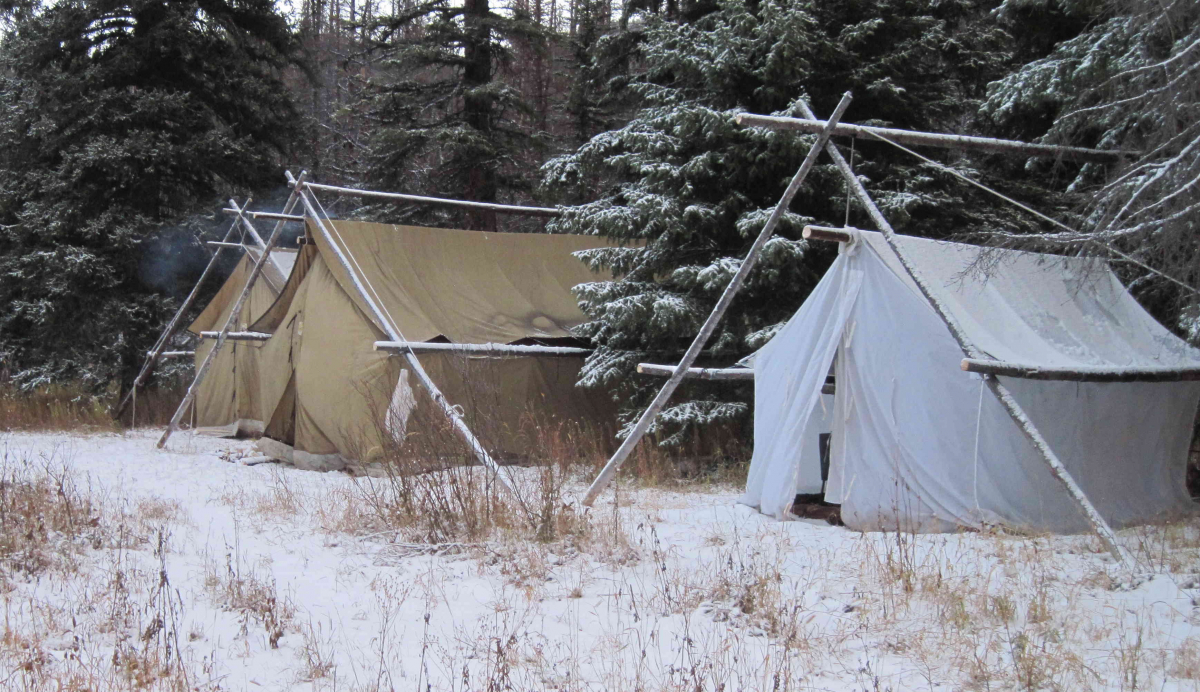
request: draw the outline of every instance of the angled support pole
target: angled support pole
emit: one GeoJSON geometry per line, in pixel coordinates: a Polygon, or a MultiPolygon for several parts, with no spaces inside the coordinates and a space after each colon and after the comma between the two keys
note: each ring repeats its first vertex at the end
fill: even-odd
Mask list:
{"type": "Polygon", "coordinates": [[[772,236],[776,227],[814,164],[852,98],[850,92],[846,92],[810,150],[743,261],[737,273],[732,279],[669,379],[639,419],[630,433],[589,488],[583,500],[584,506],[591,506],[626,460],[684,378],[700,353],[747,277],[756,264],[763,247],[772,236]]]}
{"type": "Polygon", "coordinates": [[[180,306],[161,334],[154,347],[148,353],[145,361],[129,392],[125,395],[114,414],[114,418],[120,418],[135,395],[136,391],[143,386],[166,348],[168,341],[177,333],[182,320],[194,303],[202,286],[217,264],[222,252],[228,245],[237,227],[236,220],[229,228],[222,243],[215,252],[191,291],[180,306]]]}
{"type": "MultiPolygon", "coordinates": [[[[235,214],[235,224],[241,224],[245,230],[250,236],[261,252],[265,253],[269,258],[270,264],[285,282],[287,278],[287,273],[272,252],[267,250],[266,243],[258,232],[249,218],[250,212],[246,212],[249,202],[239,209],[234,199],[229,200],[232,208],[241,213],[235,214]]],[[[269,274],[264,276],[268,283],[276,290],[281,290],[282,286],[276,286],[269,274]]],[[[277,227],[281,227],[283,223],[277,223],[277,227]]]]}
{"type": "MultiPolygon", "coordinates": [[[[356,261],[344,248],[339,236],[312,190],[324,188],[295,181],[292,187],[303,203],[307,214],[350,278],[356,291],[363,300],[377,323],[383,328],[390,342],[408,343],[395,324],[376,294],[364,284],[356,261]]],[[[509,476],[491,457],[466,424],[458,410],[450,404],[422,366],[411,348],[404,348],[399,351],[418,380],[424,387],[437,407],[442,411],[459,437],[464,440],[480,464],[492,472],[503,488],[510,493],[527,514],[531,513],[509,476]]]]}
{"type": "MultiPolygon", "coordinates": [[[[1113,531],[1056,455],[1046,439],[1041,434],[1008,389],[993,373],[983,375],[986,384],[1024,435],[1046,463],[1052,473],[1078,505],[1080,509],[1115,559],[1125,567],[1132,569],[1135,563],[1127,551],[1119,544],[1113,531]]],[[[945,324],[968,359],[986,358],[975,346],[953,316],[934,295],[896,242],[896,233],[833,142],[825,142],[825,147],[851,190],[881,232],[886,242],[912,280],[945,324]]],[[[798,105],[805,118],[813,120],[816,116],[802,100],[798,105]]]]}
{"type": "MultiPolygon", "coordinates": [[[[248,279],[214,345],[198,368],[192,383],[157,444],[157,448],[163,448],[189,407],[193,402],[200,386],[224,344],[229,333],[238,321],[256,280],[261,275],[280,236],[286,221],[280,220],[273,230],[252,270],[248,279]]],[[[292,192],[284,209],[284,213],[289,213],[297,201],[297,191],[292,192]]],[[[301,179],[307,175],[302,172],[301,179]]]]}

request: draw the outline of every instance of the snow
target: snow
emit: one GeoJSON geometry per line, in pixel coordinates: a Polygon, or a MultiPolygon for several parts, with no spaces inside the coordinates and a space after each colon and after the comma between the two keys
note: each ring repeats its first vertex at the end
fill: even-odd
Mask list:
{"type": "Polygon", "coordinates": [[[250,442],[177,435],[167,452],[154,449],[157,430],[116,435],[11,434],[0,438],[9,459],[41,457],[62,460],[107,508],[124,507],[156,536],[160,526],[167,548],[156,555],[155,540],[126,549],[88,548],[77,573],[51,571],[35,579],[15,576],[4,598],[6,615],[0,667],[12,671],[35,650],[44,654],[36,674],[48,679],[69,670],[107,671],[115,649],[137,647],[153,614],[165,612],[153,589],[161,563],[177,604],[166,619],[177,635],[190,686],[202,689],[432,689],[810,689],[821,690],[1057,687],[1071,689],[1196,689],[1200,669],[1199,526],[1193,523],[1120,532],[1146,573],[1123,575],[1092,536],[1054,536],[860,534],[814,521],[778,522],[733,502],[741,488],[620,489],[618,507],[611,491],[593,508],[588,540],[544,544],[503,537],[479,546],[419,546],[363,529],[361,479],[238,461],[257,456],[250,442]],[[267,623],[228,594],[228,575],[274,586],[284,633],[272,648],[267,623]],[[127,602],[138,627],[113,627],[115,606],[127,602]],[[103,595],[120,572],[128,596],[103,595]]]}

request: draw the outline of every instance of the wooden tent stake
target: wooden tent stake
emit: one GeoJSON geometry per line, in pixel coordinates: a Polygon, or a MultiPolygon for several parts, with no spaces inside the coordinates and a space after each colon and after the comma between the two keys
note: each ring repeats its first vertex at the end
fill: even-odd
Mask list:
{"type": "MultiPolygon", "coordinates": [[[[202,286],[215,267],[224,248],[219,246],[192,289],[164,329],[155,345],[148,354],[141,370],[135,379],[130,391],[125,396],[115,412],[114,417],[119,419],[130,402],[134,393],[139,388],[143,386],[167,345],[168,341],[175,335],[185,314],[189,311],[196,299],[202,286]]],[[[228,242],[232,238],[238,222],[234,221],[225,235],[224,242],[228,242]]]]}
{"type": "MultiPolygon", "coordinates": [[[[873,138],[876,133],[894,141],[912,145],[1018,154],[1033,157],[1047,157],[1066,160],[1111,163],[1139,156],[1138,152],[1091,149],[1066,146],[1039,144],[992,138],[875,127],[838,123],[835,128],[834,135],[873,138]]],[[[825,127],[826,122],[810,118],[804,119],[743,113],[736,117],[738,125],[817,133],[825,127]]]]}
{"type": "MultiPolygon", "coordinates": [[[[240,295],[223,327],[217,340],[196,372],[193,381],[159,441],[156,447],[161,448],[165,445],[196,396],[199,387],[224,344],[227,335],[238,321],[256,280],[260,276],[270,257],[271,253],[278,241],[286,222],[280,219],[273,230],[252,270],[240,295]]],[[[284,208],[284,213],[290,212],[297,202],[297,193],[294,189],[284,208]]],[[[238,218],[249,226],[249,221],[240,216],[238,218]]],[[[301,180],[307,175],[302,172],[301,180]]]]}
{"type": "MultiPolygon", "coordinates": [[[[353,283],[355,289],[366,304],[379,326],[383,328],[392,342],[407,342],[383,308],[364,284],[350,258],[336,239],[334,230],[329,226],[328,217],[320,206],[312,190],[327,187],[307,184],[297,180],[293,186],[305,207],[307,214],[333,252],[353,283]]],[[[411,371],[446,417],[457,434],[465,441],[480,464],[492,472],[503,488],[510,493],[528,515],[529,510],[507,473],[494,461],[466,424],[458,410],[449,403],[410,349],[401,352],[411,371]]]]}
{"type": "Polygon", "coordinates": [[[795,175],[734,276],[671,376],[639,419],[630,433],[589,488],[583,500],[583,505],[590,506],[604,489],[637,445],[697,358],[758,259],[762,248],[772,236],[780,218],[784,214],[832,133],[834,128],[851,101],[851,92],[846,92],[795,175]]]}
{"type": "MultiPolygon", "coordinates": [[[[1129,569],[1135,564],[1127,551],[1117,542],[1115,534],[1059,459],[1009,391],[993,374],[985,374],[984,381],[1034,448],[1042,457],[1057,480],[1064,486],[1114,557],[1129,569]]],[[[889,247],[926,299],[941,318],[968,359],[980,359],[981,355],[952,315],[933,294],[896,242],[896,233],[848,165],[835,143],[830,141],[823,146],[828,152],[860,203],[880,230],[889,247]]],[[[806,118],[815,120],[815,116],[805,102],[801,101],[797,104],[806,118]]]]}

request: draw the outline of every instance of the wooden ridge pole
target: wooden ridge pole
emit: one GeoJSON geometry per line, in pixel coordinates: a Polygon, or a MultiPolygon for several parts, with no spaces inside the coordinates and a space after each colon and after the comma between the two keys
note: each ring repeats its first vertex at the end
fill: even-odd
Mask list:
{"type": "Polygon", "coordinates": [[[961,363],[962,370],[976,373],[1007,376],[1022,379],[1087,382],[1172,382],[1200,380],[1200,367],[1062,367],[1001,361],[965,358],[961,363]]]}
{"type": "MultiPolygon", "coordinates": [[[[296,181],[293,188],[300,198],[310,219],[331,249],[378,324],[382,327],[392,342],[407,342],[384,308],[367,287],[351,259],[335,237],[335,229],[331,228],[328,218],[312,190],[325,187],[296,181]]],[[[464,440],[479,463],[492,472],[503,488],[511,494],[526,513],[531,514],[515,485],[504,470],[492,459],[487,451],[467,426],[460,413],[448,402],[443,394],[427,373],[411,349],[400,351],[411,371],[426,390],[435,404],[447,418],[455,432],[464,440]]]]}
{"type": "MultiPolygon", "coordinates": [[[[143,386],[162,354],[168,342],[176,333],[183,317],[190,309],[194,303],[202,286],[215,267],[217,263],[224,245],[218,247],[192,289],[162,332],[154,347],[148,353],[145,361],[129,392],[125,394],[113,417],[119,419],[131,401],[137,389],[143,386]]],[[[236,219],[231,225],[222,242],[227,243],[232,237],[237,225],[236,219]]]]}
{"type": "MultiPolygon", "coordinates": [[[[838,123],[833,131],[835,135],[875,139],[877,134],[897,142],[912,145],[1018,154],[1033,157],[1059,158],[1065,160],[1111,163],[1138,156],[1138,152],[1092,149],[1077,147],[1031,143],[1013,140],[866,126],[838,123]]],[[[736,118],[739,125],[816,133],[825,128],[826,122],[810,118],[804,119],[743,113],[736,118]]]]}
{"type": "Polygon", "coordinates": [[[756,264],[763,247],[771,237],[780,219],[786,211],[828,140],[834,128],[852,99],[850,92],[846,92],[791,181],[735,275],[723,293],[673,373],[639,419],[630,433],[591,485],[583,499],[584,506],[591,506],[632,452],[681,382],[714,331],[729,305],[756,264]]]}
{"type": "MultiPolygon", "coordinates": [[[[684,375],[684,379],[695,379],[721,381],[754,381],[754,368],[692,368],[688,369],[684,375]]],[[[655,376],[672,376],[678,366],[647,363],[639,363],[636,369],[639,374],[655,376]]]]}
{"type": "Polygon", "coordinates": [[[332,192],[340,195],[391,200],[397,202],[461,208],[479,211],[488,211],[500,214],[520,215],[542,217],[557,217],[562,215],[561,211],[555,208],[512,205],[461,200],[357,189],[312,183],[307,183],[306,189],[332,192]]]}
{"type": "MultiPolygon", "coordinates": [[[[250,211],[243,214],[254,220],[262,219],[271,220],[282,220],[303,223],[305,218],[304,216],[300,215],[277,213],[273,212],[250,211]]],[[[238,209],[225,208],[220,211],[228,215],[233,216],[238,216],[238,209]]]]}
{"type": "MultiPolygon", "coordinates": [[[[1117,541],[1115,534],[1056,455],[1048,443],[1008,390],[994,374],[984,374],[984,381],[1034,448],[1043,458],[1051,472],[1076,502],[1101,539],[1117,561],[1130,569],[1134,566],[1133,559],[1117,541]]],[[[933,294],[897,243],[895,232],[841,154],[834,142],[828,141],[824,147],[829,153],[857,199],[880,230],[889,247],[926,299],[941,318],[968,359],[981,359],[981,354],[952,315],[933,294]]],[[[806,118],[815,120],[815,116],[807,104],[799,100],[798,105],[806,118]]]]}
{"type": "MultiPolygon", "coordinates": [[[[192,383],[157,444],[157,448],[162,448],[175,430],[187,409],[193,402],[199,387],[223,346],[227,335],[240,318],[240,314],[248,299],[254,284],[268,262],[272,250],[278,241],[286,222],[280,219],[273,230],[252,270],[242,291],[238,298],[215,343],[196,372],[192,383]]],[[[284,213],[289,213],[296,203],[297,194],[295,189],[285,205],[284,213]]],[[[301,172],[301,180],[307,173],[301,172]]]]}
{"type": "Polygon", "coordinates": [[[378,351],[424,353],[439,353],[446,352],[472,355],[502,357],[525,356],[561,356],[566,357],[587,355],[593,352],[591,348],[546,346],[540,345],[515,345],[495,343],[484,343],[480,344],[458,343],[375,341],[374,350],[378,351]]]}

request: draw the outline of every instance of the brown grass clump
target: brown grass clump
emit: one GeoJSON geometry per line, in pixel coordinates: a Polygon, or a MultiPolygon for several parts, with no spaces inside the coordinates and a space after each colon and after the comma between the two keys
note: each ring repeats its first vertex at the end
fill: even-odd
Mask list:
{"type": "Polygon", "coordinates": [[[274,649],[291,626],[296,610],[288,599],[280,597],[273,578],[260,575],[258,571],[243,564],[236,544],[226,553],[224,564],[208,561],[205,570],[205,586],[210,594],[222,608],[241,614],[242,636],[248,635],[250,623],[254,622],[263,628],[268,645],[274,649]]]}
{"type": "Polygon", "coordinates": [[[18,456],[5,450],[0,461],[0,581],[18,574],[34,576],[53,566],[70,566],[78,552],[86,545],[98,546],[103,542],[99,513],[88,494],[80,490],[67,467],[53,458],[33,459],[26,456],[18,456]]]}
{"type": "MultiPolygon", "coordinates": [[[[112,418],[112,412],[118,402],[118,395],[114,387],[98,393],[80,384],[59,384],[23,389],[10,383],[0,383],[0,431],[63,431],[74,430],[97,431],[119,431],[123,423],[112,418]]],[[[187,384],[171,380],[160,386],[139,391],[136,424],[140,426],[154,426],[166,424],[182,399],[187,384]]],[[[129,422],[129,415],[127,411],[125,423],[129,422]]]]}

